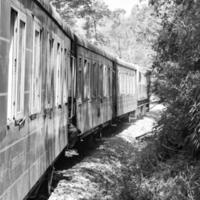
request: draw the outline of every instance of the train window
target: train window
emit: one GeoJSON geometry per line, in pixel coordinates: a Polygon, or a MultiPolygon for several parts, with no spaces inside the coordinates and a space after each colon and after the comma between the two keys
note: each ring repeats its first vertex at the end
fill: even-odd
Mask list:
{"type": "Polygon", "coordinates": [[[61,58],[62,52],[61,43],[59,42],[57,42],[56,55],[56,62],[55,77],[55,106],[57,106],[61,105],[61,99],[62,89],[61,85],[62,81],[61,72],[62,74],[61,68],[62,70],[61,65],[61,58]]]}
{"type": "Polygon", "coordinates": [[[127,96],[128,94],[129,83],[128,78],[128,73],[127,71],[125,75],[126,81],[126,91],[125,92],[127,96]]]}
{"type": "Polygon", "coordinates": [[[50,39],[50,35],[48,33],[48,37],[47,50],[48,48],[47,57],[47,68],[46,73],[47,71],[46,78],[46,108],[50,108],[51,104],[51,99],[52,83],[53,83],[52,78],[52,67],[53,49],[54,41],[51,37],[50,39]]]}
{"type": "Polygon", "coordinates": [[[118,83],[119,90],[118,94],[121,95],[122,91],[122,86],[121,81],[122,83],[121,76],[121,72],[119,70],[118,75],[118,80],[119,78],[118,83]]]}
{"type": "Polygon", "coordinates": [[[100,99],[101,95],[101,65],[98,63],[97,75],[98,79],[98,96],[100,99]]]}
{"type": "Polygon", "coordinates": [[[93,85],[94,77],[94,66],[92,65],[92,61],[91,63],[90,67],[91,65],[90,76],[90,83],[91,95],[92,99],[94,96],[94,83],[93,85]]]}
{"type": "Polygon", "coordinates": [[[122,94],[124,94],[124,87],[125,89],[124,83],[125,85],[124,76],[124,72],[122,70],[122,94]]]}
{"type": "Polygon", "coordinates": [[[99,97],[99,64],[97,61],[97,64],[95,66],[95,75],[96,85],[95,83],[96,89],[96,97],[99,97]]]}
{"type": "Polygon", "coordinates": [[[132,88],[131,90],[132,86],[132,76],[130,72],[129,75],[129,95],[131,95],[131,94],[132,88]]]}
{"type": "Polygon", "coordinates": [[[124,75],[122,71],[121,73],[121,95],[123,95],[124,91],[124,75]]]}
{"type": "Polygon", "coordinates": [[[121,91],[120,93],[122,96],[123,92],[123,72],[121,72],[120,75],[120,81],[121,91]]]}
{"type": "Polygon", "coordinates": [[[139,73],[139,82],[141,82],[142,78],[142,76],[140,72],[139,73]]]}
{"type": "Polygon", "coordinates": [[[112,68],[110,66],[110,74],[109,72],[110,76],[110,97],[112,97],[112,68]]]}
{"type": "Polygon", "coordinates": [[[98,67],[97,69],[97,63],[95,63],[97,62],[93,63],[94,74],[93,75],[93,79],[94,93],[93,92],[94,96],[95,98],[97,95],[98,90],[97,89],[98,78],[97,75],[97,71],[98,67]]]}
{"type": "Polygon", "coordinates": [[[42,47],[41,34],[42,32],[38,22],[35,20],[34,19],[33,44],[33,55],[32,66],[31,89],[31,114],[39,113],[41,109],[41,51],[42,47]]]}
{"type": "Polygon", "coordinates": [[[106,97],[106,67],[107,66],[103,65],[103,96],[106,97]]]}
{"type": "Polygon", "coordinates": [[[107,97],[108,91],[107,93],[108,86],[107,73],[107,68],[105,64],[103,67],[103,96],[106,97],[107,97]]]}
{"type": "Polygon", "coordinates": [[[101,71],[101,97],[105,96],[104,95],[103,88],[103,64],[102,64],[100,69],[101,71]]]}
{"type": "Polygon", "coordinates": [[[132,89],[133,93],[134,95],[136,91],[136,89],[135,91],[136,85],[136,73],[134,71],[133,76],[133,91],[132,89]]]}
{"type": "Polygon", "coordinates": [[[67,80],[68,80],[67,77],[67,70],[69,66],[68,65],[68,56],[69,58],[68,53],[66,48],[64,49],[63,60],[63,80],[64,78],[63,83],[63,101],[65,104],[68,100],[67,99],[68,94],[67,93],[68,90],[66,89],[68,88],[67,85],[68,87],[67,80]]]}
{"type": "Polygon", "coordinates": [[[132,72],[130,75],[130,95],[133,95],[133,91],[134,77],[132,72]]]}
{"type": "Polygon", "coordinates": [[[128,86],[127,91],[127,95],[130,95],[130,89],[131,85],[130,80],[131,82],[129,71],[127,74],[127,84],[128,86]]]}
{"type": "Polygon", "coordinates": [[[78,64],[78,81],[77,79],[78,87],[78,98],[81,99],[82,99],[82,90],[83,86],[82,79],[82,59],[83,58],[79,57],[78,64]]]}
{"type": "Polygon", "coordinates": [[[90,86],[91,78],[91,65],[89,61],[88,62],[88,70],[87,74],[88,72],[87,77],[88,77],[87,80],[88,90],[87,94],[87,98],[90,99],[91,97],[91,86],[90,88],[91,84],[90,86]]]}
{"type": "Polygon", "coordinates": [[[99,64],[99,71],[98,69],[99,73],[98,71],[99,82],[98,87],[99,85],[99,91],[98,96],[101,97],[102,97],[102,77],[103,79],[102,74],[102,66],[103,65],[99,64]]]}
{"type": "Polygon", "coordinates": [[[23,14],[13,9],[11,9],[10,34],[10,42],[9,63],[9,70],[8,91],[8,122],[13,120],[14,119],[19,119],[23,117],[24,105],[24,92],[25,70],[25,66],[26,44],[26,16],[23,14]]]}
{"type": "Polygon", "coordinates": [[[125,72],[125,94],[128,95],[128,86],[129,88],[128,81],[128,74],[129,73],[125,72]]]}
{"type": "Polygon", "coordinates": [[[86,99],[87,98],[88,90],[88,63],[86,59],[84,61],[84,66],[83,70],[84,70],[83,76],[84,82],[83,86],[84,88],[84,93],[83,98],[86,99]]]}
{"type": "Polygon", "coordinates": [[[109,66],[108,68],[108,96],[110,97],[112,93],[112,89],[111,80],[111,70],[109,66]]]}
{"type": "Polygon", "coordinates": [[[124,81],[123,79],[124,85],[124,89],[123,93],[125,96],[126,92],[126,72],[123,73],[124,81]]]}
{"type": "Polygon", "coordinates": [[[59,93],[60,99],[60,104],[63,103],[63,97],[64,93],[63,89],[64,77],[64,69],[63,71],[64,67],[63,63],[64,63],[63,59],[64,55],[63,57],[64,51],[63,47],[61,47],[61,51],[60,54],[61,52],[60,57],[60,82],[59,80],[60,88],[60,95],[59,93]]]}
{"type": "Polygon", "coordinates": [[[71,61],[71,71],[70,75],[71,74],[70,89],[70,97],[74,98],[75,97],[76,89],[76,72],[75,61],[75,57],[73,56],[71,56],[70,61],[71,59],[70,63],[71,61]]]}

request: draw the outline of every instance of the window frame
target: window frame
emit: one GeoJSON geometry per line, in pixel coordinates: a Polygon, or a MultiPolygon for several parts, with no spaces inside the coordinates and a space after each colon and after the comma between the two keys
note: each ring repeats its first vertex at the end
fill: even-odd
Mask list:
{"type": "Polygon", "coordinates": [[[32,55],[32,62],[31,85],[30,97],[31,98],[30,103],[31,103],[30,108],[31,115],[33,114],[37,114],[41,112],[42,96],[42,71],[41,66],[42,58],[41,54],[43,45],[42,40],[42,26],[40,21],[34,15],[33,20],[33,33],[32,50],[33,48],[32,55]],[[35,36],[36,30],[39,34],[39,49],[37,49],[37,51],[35,54],[35,36]],[[39,64],[37,67],[35,64],[34,59],[39,59],[39,64]],[[37,78],[38,78],[38,84],[39,85],[35,85],[35,89],[34,86],[35,82],[37,78]],[[39,51],[39,55],[37,58],[37,56],[35,57],[36,54],[37,53],[38,55],[38,50],[39,51]],[[37,98],[36,99],[35,105],[33,99],[33,98],[37,98]],[[32,72],[36,69],[35,73],[32,72]],[[36,95],[36,97],[32,97],[35,95],[36,95]],[[37,76],[37,71],[38,73],[38,77],[37,76]]]}
{"type": "Polygon", "coordinates": [[[87,97],[90,101],[92,95],[91,92],[91,83],[90,85],[91,81],[91,67],[92,69],[91,65],[91,61],[88,57],[87,62],[88,67],[87,65],[88,72],[87,70],[88,76],[87,74],[88,77],[87,82],[88,86],[87,97]]]}
{"type": "Polygon", "coordinates": [[[78,56],[78,70],[77,75],[78,73],[77,86],[77,98],[80,100],[82,100],[83,96],[83,79],[82,74],[83,70],[82,68],[83,62],[83,58],[82,56],[78,56]]]}
{"type": "MultiPolygon", "coordinates": [[[[16,12],[16,18],[13,25],[13,41],[11,41],[10,46],[9,59],[8,80],[8,94],[7,115],[7,123],[9,123],[13,121],[14,120],[18,120],[23,118],[24,114],[24,98],[25,80],[25,76],[26,54],[26,49],[27,27],[27,18],[25,14],[18,9],[13,6],[11,6],[10,11],[10,32],[11,30],[11,20],[12,11],[16,12]],[[24,29],[23,46],[21,57],[23,56],[23,59],[21,59],[21,71],[20,75],[21,81],[20,88],[18,88],[18,81],[19,75],[18,77],[19,63],[19,49],[21,48],[19,42],[20,44],[20,22],[23,22],[25,25],[24,29]],[[18,113],[18,110],[18,95],[20,95],[20,109],[18,113]]],[[[10,39],[11,40],[11,36],[10,39]]]]}
{"type": "Polygon", "coordinates": [[[63,46],[62,41],[59,37],[55,35],[54,52],[54,61],[55,59],[54,65],[55,63],[54,72],[54,105],[56,107],[58,107],[62,105],[62,52],[63,46]]]}
{"type": "Polygon", "coordinates": [[[70,68],[69,64],[70,60],[69,61],[70,56],[69,58],[69,52],[66,46],[64,47],[63,56],[63,103],[68,103],[68,74],[69,76],[68,71],[69,66],[70,68]]]}
{"type": "Polygon", "coordinates": [[[88,60],[89,59],[85,58],[83,60],[83,99],[86,100],[88,96],[87,93],[88,95],[88,60]]]}
{"type": "Polygon", "coordinates": [[[45,108],[52,108],[52,96],[50,91],[52,90],[52,74],[53,64],[54,48],[54,39],[51,33],[50,32],[46,33],[48,34],[47,39],[48,37],[47,46],[47,66],[46,73],[47,71],[46,78],[46,88],[45,86],[46,93],[45,91],[46,97],[45,104],[45,108]]]}
{"type": "Polygon", "coordinates": [[[76,97],[76,67],[75,62],[76,64],[75,60],[76,61],[75,57],[72,55],[70,55],[70,60],[71,66],[69,67],[72,67],[71,76],[71,97],[74,98],[76,97]]]}
{"type": "Polygon", "coordinates": [[[97,90],[98,86],[97,73],[98,68],[98,64],[97,60],[93,60],[92,64],[93,70],[93,90],[94,88],[93,93],[93,98],[97,98],[98,96],[98,88],[97,90]]]}

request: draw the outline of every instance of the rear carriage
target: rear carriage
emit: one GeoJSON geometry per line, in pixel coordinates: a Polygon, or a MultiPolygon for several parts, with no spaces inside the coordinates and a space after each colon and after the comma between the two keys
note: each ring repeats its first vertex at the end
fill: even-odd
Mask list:
{"type": "Polygon", "coordinates": [[[137,69],[135,65],[128,63],[118,59],[117,62],[117,108],[117,116],[122,116],[132,112],[134,113],[137,109],[137,69]]]}
{"type": "Polygon", "coordinates": [[[149,108],[150,89],[150,71],[146,70],[147,69],[142,68],[139,66],[137,66],[137,95],[138,93],[137,100],[137,115],[140,116],[144,115],[149,108]]]}

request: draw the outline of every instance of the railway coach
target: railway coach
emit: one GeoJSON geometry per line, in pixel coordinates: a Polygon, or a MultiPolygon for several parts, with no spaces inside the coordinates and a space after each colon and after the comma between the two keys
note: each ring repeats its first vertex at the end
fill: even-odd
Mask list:
{"type": "Polygon", "coordinates": [[[151,72],[148,70],[139,66],[137,66],[137,116],[140,117],[144,115],[149,109],[150,89],[151,79],[151,72]]]}
{"type": "Polygon", "coordinates": [[[140,68],[135,65],[127,63],[109,54],[85,41],[72,32],[65,24],[51,6],[48,0],[0,0],[0,200],[20,200],[24,198],[37,182],[47,169],[55,160],[58,156],[66,147],[73,146],[74,141],[92,134],[96,131],[110,123],[113,119],[133,113],[135,114],[139,107],[144,106],[148,107],[148,87],[149,82],[147,77],[142,70],[140,79],[140,68]]]}

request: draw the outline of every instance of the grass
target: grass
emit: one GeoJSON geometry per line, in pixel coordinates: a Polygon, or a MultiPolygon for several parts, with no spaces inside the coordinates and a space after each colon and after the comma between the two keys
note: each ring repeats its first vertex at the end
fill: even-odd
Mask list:
{"type": "MultiPolygon", "coordinates": [[[[152,126],[159,114],[156,110],[155,113],[151,112],[146,117],[129,128],[126,124],[119,130],[119,134],[113,135],[104,139],[91,153],[71,168],[60,168],[54,175],[54,181],[56,184],[54,191],[49,200],[135,200],[200,200],[200,161],[194,159],[189,155],[184,152],[179,152],[161,147],[157,141],[156,136],[148,135],[135,140],[135,133],[142,132],[148,132],[152,130],[152,126]]],[[[107,132],[113,133],[112,130],[107,132]]]]}
{"type": "MultiPolygon", "coordinates": [[[[170,158],[166,160],[160,159],[158,149],[159,149],[155,140],[150,139],[146,139],[145,143],[147,143],[142,150],[136,152],[136,159],[130,164],[129,169],[133,177],[127,176],[131,178],[127,182],[128,189],[123,192],[129,196],[129,200],[133,199],[140,200],[200,200],[200,162],[193,160],[190,156],[186,154],[177,152],[170,158]]],[[[137,142],[140,143],[140,141],[137,142]]]]}

